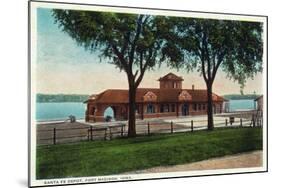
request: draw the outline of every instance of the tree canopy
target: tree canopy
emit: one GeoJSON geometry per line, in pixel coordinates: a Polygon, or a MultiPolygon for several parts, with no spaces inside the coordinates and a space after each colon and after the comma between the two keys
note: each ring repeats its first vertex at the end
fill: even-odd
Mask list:
{"type": "Polygon", "coordinates": [[[128,79],[129,91],[129,135],[135,135],[135,98],[136,90],[142,80],[146,70],[151,69],[157,64],[164,62],[173,67],[180,68],[185,68],[189,71],[197,70],[203,77],[207,87],[208,95],[208,125],[211,129],[213,125],[212,106],[212,86],[219,68],[225,72],[229,78],[239,82],[242,90],[247,78],[253,77],[256,73],[262,71],[263,44],[262,33],[262,23],[230,20],[224,20],[178,17],[156,16],[137,14],[128,14],[120,13],[54,9],[53,14],[56,21],[62,29],[67,33],[81,46],[90,51],[98,51],[101,58],[107,61],[126,73],[128,79]]]}
{"type": "Polygon", "coordinates": [[[162,36],[165,24],[164,25],[166,17],[136,14],[130,14],[107,12],[102,12],[53,9],[53,15],[56,21],[62,29],[64,31],[70,35],[77,43],[79,45],[90,51],[98,51],[101,58],[107,61],[126,73],[128,79],[129,91],[129,127],[128,136],[136,136],[135,127],[135,97],[137,88],[141,82],[146,71],[166,60],[176,60],[182,56],[176,56],[172,53],[165,53],[170,50],[170,43],[164,38],[162,36]]]}
{"type": "Polygon", "coordinates": [[[170,19],[174,26],[174,32],[178,38],[179,49],[184,57],[184,61],[173,66],[183,67],[184,65],[189,70],[193,70],[195,69],[201,73],[205,81],[213,82],[220,66],[223,71],[227,73],[228,77],[238,82],[243,87],[247,78],[251,78],[258,72],[262,72],[263,41],[262,36],[262,23],[258,22],[252,22],[228,20],[201,19],[197,18],[174,18],[176,17],[170,19]]]}
{"type": "Polygon", "coordinates": [[[171,17],[168,22],[173,27],[174,39],[173,43],[180,55],[185,60],[178,62],[171,62],[170,66],[180,68],[184,67],[189,71],[196,70],[200,72],[206,84],[208,96],[208,128],[213,130],[213,113],[212,90],[212,86],[219,68],[227,74],[227,76],[240,84],[242,93],[247,78],[252,78],[258,72],[262,72],[263,43],[262,32],[262,23],[258,22],[252,22],[228,20],[200,19],[201,18],[185,18],[171,17]]]}
{"type": "Polygon", "coordinates": [[[100,12],[86,11],[66,10],[54,9],[53,14],[56,21],[62,29],[72,37],[76,42],[87,50],[92,51],[98,51],[101,58],[106,59],[109,63],[113,64],[121,70],[125,71],[129,76],[133,76],[137,86],[141,81],[145,70],[152,68],[154,65],[172,57],[167,55],[160,58],[163,48],[167,47],[167,43],[159,36],[162,28],[161,24],[164,17],[147,15],[128,14],[120,13],[100,12]]]}

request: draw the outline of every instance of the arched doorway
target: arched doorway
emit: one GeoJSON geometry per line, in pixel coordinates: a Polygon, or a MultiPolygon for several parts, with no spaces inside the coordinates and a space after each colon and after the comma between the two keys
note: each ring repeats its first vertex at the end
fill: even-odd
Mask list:
{"type": "Polygon", "coordinates": [[[116,115],[114,107],[108,106],[110,107],[107,107],[104,111],[103,116],[105,121],[109,122],[110,121],[115,121],[116,115]]]}
{"type": "Polygon", "coordinates": [[[186,103],[182,105],[182,115],[185,116],[189,115],[189,108],[187,103],[186,103]]]}

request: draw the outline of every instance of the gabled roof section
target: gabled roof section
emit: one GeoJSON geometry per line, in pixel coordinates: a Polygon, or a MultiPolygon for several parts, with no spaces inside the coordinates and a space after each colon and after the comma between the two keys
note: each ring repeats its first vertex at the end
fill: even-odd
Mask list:
{"type": "Polygon", "coordinates": [[[170,72],[169,74],[168,72],[168,74],[164,76],[159,78],[158,81],[170,81],[168,80],[177,81],[183,81],[183,78],[176,75],[170,72]]]}
{"type": "Polygon", "coordinates": [[[95,100],[98,103],[128,103],[128,90],[116,89],[108,89],[98,95],[95,100]]]}
{"type": "Polygon", "coordinates": [[[87,100],[82,103],[88,103],[89,101],[93,101],[97,99],[98,95],[97,94],[93,94],[89,96],[87,100]]]}
{"type": "Polygon", "coordinates": [[[153,102],[156,101],[157,101],[157,95],[151,91],[148,91],[143,97],[143,101],[147,102],[148,101],[152,102],[153,100],[153,102]]]}
{"type": "MultiPolygon", "coordinates": [[[[187,89],[188,93],[192,96],[192,102],[207,102],[208,100],[207,101],[208,96],[207,95],[207,90],[199,89],[187,89]]],[[[218,101],[222,102],[226,100],[222,97],[214,93],[213,92],[212,97],[214,102],[218,102],[218,101]]]]}
{"type": "MultiPolygon", "coordinates": [[[[207,90],[193,89],[195,90],[189,89],[168,89],[146,88],[138,88],[136,94],[136,101],[137,103],[146,102],[164,102],[168,103],[185,101],[194,102],[207,102],[207,90]],[[180,100],[180,96],[184,97],[188,100],[180,100]]],[[[94,99],[89,98],[86,102],[101,103],[109,103],[113,104],[120,103],[128,103],[129,99],[128,90],[114,89],[109,89],[97,95],[95,95],[95,99],[94,99]]],[[[213,101],[216,102],[222,102],[226,100],[222,97],[213,93],[213,101]]]]}
{"type": "Polygon", "coordinates": [[[189,94],[187,90],[182,90],[178,97],[178,100],[181,101],[191,101],[192,100],[192,96],[189,94]]]}

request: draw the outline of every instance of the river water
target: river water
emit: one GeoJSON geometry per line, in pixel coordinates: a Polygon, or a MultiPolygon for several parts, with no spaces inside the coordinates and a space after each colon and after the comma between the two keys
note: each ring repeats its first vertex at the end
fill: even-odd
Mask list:
{"type": "MultiPolygon", "coordinates": [[[[54,103],[48,102],[50,103],[36,103],[36,120],[38,121],[53,120],[65,120],[67,119],[69,115],[74,115],[78,119],[82,118],[81,119],[85,117],[86,104],[78,102],[68,102],[54,103]]],[[[231,100],[230,99],[229,104],[230,111],[245,110],[250,110],[254,109],[254,100],[231,100]]],[[[113,110],[109,108],[105,111],[105,115],[113,116],[113,110]]]]}

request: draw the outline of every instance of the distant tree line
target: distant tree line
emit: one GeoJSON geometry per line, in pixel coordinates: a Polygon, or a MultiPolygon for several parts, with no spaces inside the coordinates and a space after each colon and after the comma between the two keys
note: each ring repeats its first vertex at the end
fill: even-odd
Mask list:
{"type": "Polygon", "coordinates": [[[37,94],[36,98],[36,102],[83,102],[88,99],[89,96],[88,95],[70,94],[37,94]]]}
{"type": "Polygon", "coordinates": [[[260,96],[261,95],[253,94],[246,94],[242,95],[238,94],[228,94],[230,95],[226,95],[222,96],[226,99],[231,100],[238,100],[247,99],[252,100],[253,98],[253,100],[260,96]]]}

